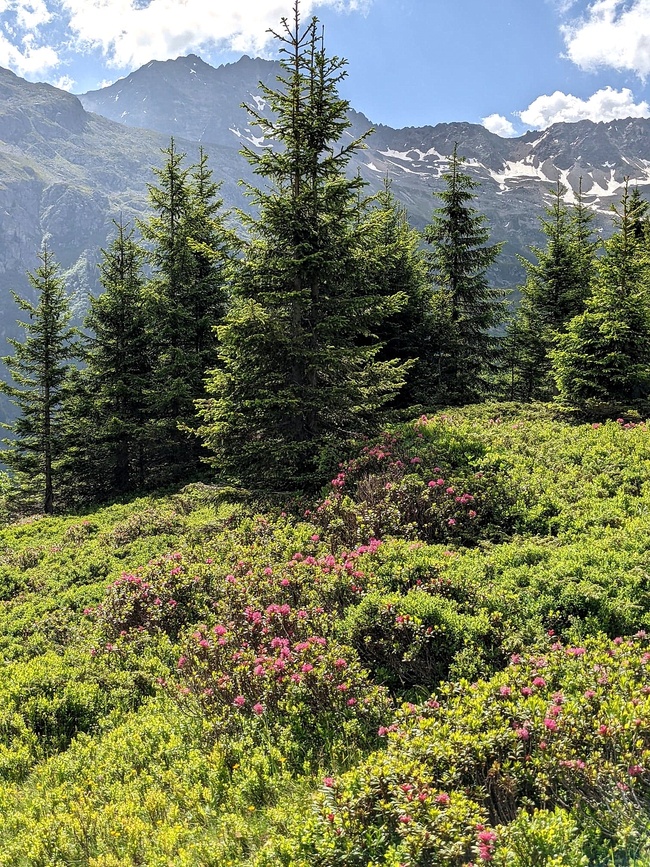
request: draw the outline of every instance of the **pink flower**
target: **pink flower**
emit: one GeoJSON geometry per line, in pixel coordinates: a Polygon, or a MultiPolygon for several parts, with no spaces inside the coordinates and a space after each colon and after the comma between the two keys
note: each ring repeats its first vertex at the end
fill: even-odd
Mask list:
{"type": "Polygon", "coordinates": [[[453,518],[449,518],[447,521],[448,526],[452,527],[456,525],[456,520],[453,518]]]}
{"type": "Polygon", "coordinates": [[[233,705],[239,708],[243,707],[245,703],[245,699],[243,695],[238,695],[233,701],[233,705]]]}
{"type": "Polygon", "coordinates": [[[523,727],[515,729],[515,735],[520,739],[524,740],[528,740],[530,736],[529,732],[526,728],[523,727]]]}
{"type": "Polygon", "coordinates": [[[181,656],[178,661],[177,666],[178,669],[182,669],[186,663],[187,662],[187,658],[185,656],[181,656]]]}
{"type": "Polygon", "coordinates": [[[511,689],[508,685],[504,685],[500,687],[500,695],[506,697],[511,695],[511,689]]]}
{"type": "Polygon", "coordinates": [[[326,776],[325,778],[324,776],[322,783],[324,787],[329,788],[333,788],[335,785],[335,781],[332,777],[326,776]]]}
{"type": "Polygon", "coordinates": [[[640,765],[633,765],[628,768],[628,774],[632,777],[636,777],[640,776],[644,774],[644,768],[640,765]]]}
{"type": "Polygon", "coordinates": [[[387,735],[389,730],[388,728],[384,726],[380,726],[378,729],[378,735],[379,737],[383,737],[387,735]]]}
{"type": "Polygon", "coordinates": [[[351,698],[347,700],[347,706],[351,707],[355,705],[357,702],[358,701],[354,698],[351,698]]]}
{"type": "Polygon", "coordinates": [[[309,663],[304,663],[302,666],[301,671],[304,673],[308,673],[312,671],[314,667],[309,663]]]}
{"type": "Polygon", "coordinates": [[[555,719],[545,718],[544,721],[544,725],[548,731],[556,731],[558,727],[558,723],[555,719]]]}
{"type": "Polygon", "coordinates": [[[261,703],[257,703],[253,706],[252,710],[256,715],[260,715],[264,713],[265,708],[264,707],[261,703]]]}
{"type": "Polygon", "coordinates": [[[450,803],[450,796],[445,793],[441,793],[436,796],[435,801],[437,804],[441,804],[445,805],[450,803]]]}
{"type": "Polygon", "coordinates": [[[523,687],[521,690],[521,694],[525,697],[529,697],[531,696],[533,691],[531,687],[523,687]]]}
{"type": "Polygon", "coordinates": [[[472,519],[476,518],[477,514],[476,511],[472,510],[469,510],[468,515],[470,519],[472,519]]]}
{"type": "Polygon", "coordinates": [[[408,814],[404,814],[399,817],[399,822],[404,824],[408,824],[412,821],[412,817],[408,814]]]}
{"type": "Polygon", "coordinates": [[[320,541],[320,535],[318,534],[314,534],[310,537],[312,542],[316,542],[320,541]]]}
{"type": "Polygon", "coordinates": [[[540,677],[535,677],[532,682],[533,686],[540,688],[546,686],[546,682],[544,678],[540,677]]]}
{"type": "Polygon", "coordinates": [[[335,660],[334,665],[337,668],[343,668],[347,667],[347,662],[345,659],[339,658],[335,660]]]}
{"type": "Polygon", "coordinates": [[[264,567],[263,573],[264,575],[269,576],[273,574],[273,571],[271,567],[266,567],[265,569],[264,567]]]}

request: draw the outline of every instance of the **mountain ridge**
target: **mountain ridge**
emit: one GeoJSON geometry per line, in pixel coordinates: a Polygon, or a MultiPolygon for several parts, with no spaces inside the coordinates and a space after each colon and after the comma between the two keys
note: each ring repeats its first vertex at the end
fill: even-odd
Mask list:
{"type": "MultiPolygon", "coordinates": [[[[246,102],[262,112],[268,110],[258,82],[273,86],[281,69],[277,62],[248,57],[214,68],[193,54],[173,60],[153,61],[107,87],[76,96],[46,84],[30,83],[0,68],[0,335],[11,333],[15,316],[9,288],[29,296],[30,290],[25,274],[37,264],[37,252],[46,237],[57,257],[77,309],[84,307],[88,293],[98,291],[96,262],[110,238],[114,219],[121,214],[131,222],[147,213],[147,184],[155,180],[151,167],[163,164],[162,150],[172,135],[193,160],[200,144],[205,145],[216,180],[223,180],[222,195],[227,207],[249,207],[239,181],[259,182],[240,153],[242,145],[256,149],[273,143],[262,138],[242,104],[246,102]]],[[[417,229],[429,222],[453,146],[467,159],[467,169],[480,183],[476,205],[488,218],[494,240],[507,242],[493,279],[505,288],[515,286],[523,274],[517,257],[541,240],[539,221],[548,189],[559,180],[567,185],[569,200],[581,177],[586,201],[596,210],[599,228],[606,233],[610,222],[607,213],[627,177],[643,186],[650,184],[650,119],[633,118],[619,121],[558,124],[511,139],[502,138],[479,125],[463,121],[397,129],[379,123],[352,160],[350,170],[366,179],[370,195],[382,187],[386,176],[417,229]]],[[[363,113],[350,107],[350,136],[362,136],[374,125],[363,113]]]]}

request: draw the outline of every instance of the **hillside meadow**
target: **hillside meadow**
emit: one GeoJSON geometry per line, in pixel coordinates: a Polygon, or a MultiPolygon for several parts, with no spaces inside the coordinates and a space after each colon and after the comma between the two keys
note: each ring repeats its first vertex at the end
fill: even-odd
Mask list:
{"type": "Polygon", "coordinates": [[[649,867],[650,855],[650,437],[646,424],[636,416],[585,425],[545,405],[486,404],[397,425],[378,439],[359,444],[315,501],[264,502],[254,492],[195,483],[167,496],[150,496],[67,517],[34,516],[0,528],[0,867],[407,867],[467,867],[490,862],[511,867],[649,867]]]}

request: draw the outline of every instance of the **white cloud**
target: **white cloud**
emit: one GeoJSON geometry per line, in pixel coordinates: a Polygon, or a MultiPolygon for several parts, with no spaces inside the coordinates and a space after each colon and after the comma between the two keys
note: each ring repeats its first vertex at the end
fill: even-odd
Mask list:
{"type": "MultiPolygon", "coordinates": [[[[163,60],[217,43],[225,44],[236,51],[264,54],[271,40],[268,28],[277,29],[281,18],[291,16],[292,0],[238,0],[234,2],[195,0],[152,0],[144,6],[141,0],[61,0],[62,9],[69,15],[69,25],[80,47],[101,49],[110,65],[119,68],[141,65],[153,59],[163,60]]],[[[321,6],[331,6],[341,11],[364,11],[372,0],[302,0],[301,16],[305,20],[321,6]]]]}
{"type": "Polygon", "coordinates": [[[562,27],[567,57],[582,69],[591,70],[601,67],[607,67],[622,71],[632,71],[644,80],[650,73],[650,0],[595,0],[589,7],[584,17],[562,27]]]}
{"type": "Polygon", "coordinates": [[[526,110],[519,112],[522,123],[539,130],[558,122],[575,122],[586,119],[597,122],[629,117],[650,117],[650,106],[644,101],[635,104],[632,92],[626,87],[618,91],[606,86],[585,100],[556,90],[552,95],[543,95],[534,100],[526,110]]]}
{"type": "Polygon", "coordinates": [[[505,117],[499,114],[495,113],[482,119],[482,125],[491,132],[502,137],[506,138],[515,136],[517,133],[512,123],[505,117]]]}
{"type": "Polygon", "coordinates": [[[44,74],[58,66],[60,61],[57,52],[52,47],[36,44],[34,35],[28,35],[22,40],[22,44],[16,45],[9,41],[4,34],[0,31],[0,66],[10,68],[20,76],[44,74]]]}
{"type": "Polygon", "coordinates": [[[28,31],[32,31],[50,22],[53,17],[44,0],[26,0],[26,2],[18,2],[7,4],[15,10],[18,26],[28,31]]]}
{"type": "Polygon", "coordinates": [[[67,75],[63,75],[56,80],[51,82],[54,86],[62,90],[71,91],[75,83],[75,81],[71,76],[67,75]]]}

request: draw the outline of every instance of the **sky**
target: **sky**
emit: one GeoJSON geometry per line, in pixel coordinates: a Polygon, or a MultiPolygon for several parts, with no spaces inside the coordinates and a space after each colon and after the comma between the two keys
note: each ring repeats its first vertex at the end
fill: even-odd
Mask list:
{"type": "MultiPolygon", "coordinates": [[[[560,121],[605,121],[632,116],[650,117],[650,0],[301,0],[302,17],[316,15],[324,25],[326,52],[347,58],[348,77],[341,85],[341,94],[374,123],[400,127],[459,121],[478,123],[507,138],[560,121]]],[[[195,53],[214,66],[234,61],[242,55],[277,57],[276,40],[267,32],[291,12],[292,0],[0,0],[0,65],[31,81],[45,81],[78,94],[111,83],[148,62],[195,53]]]]}

